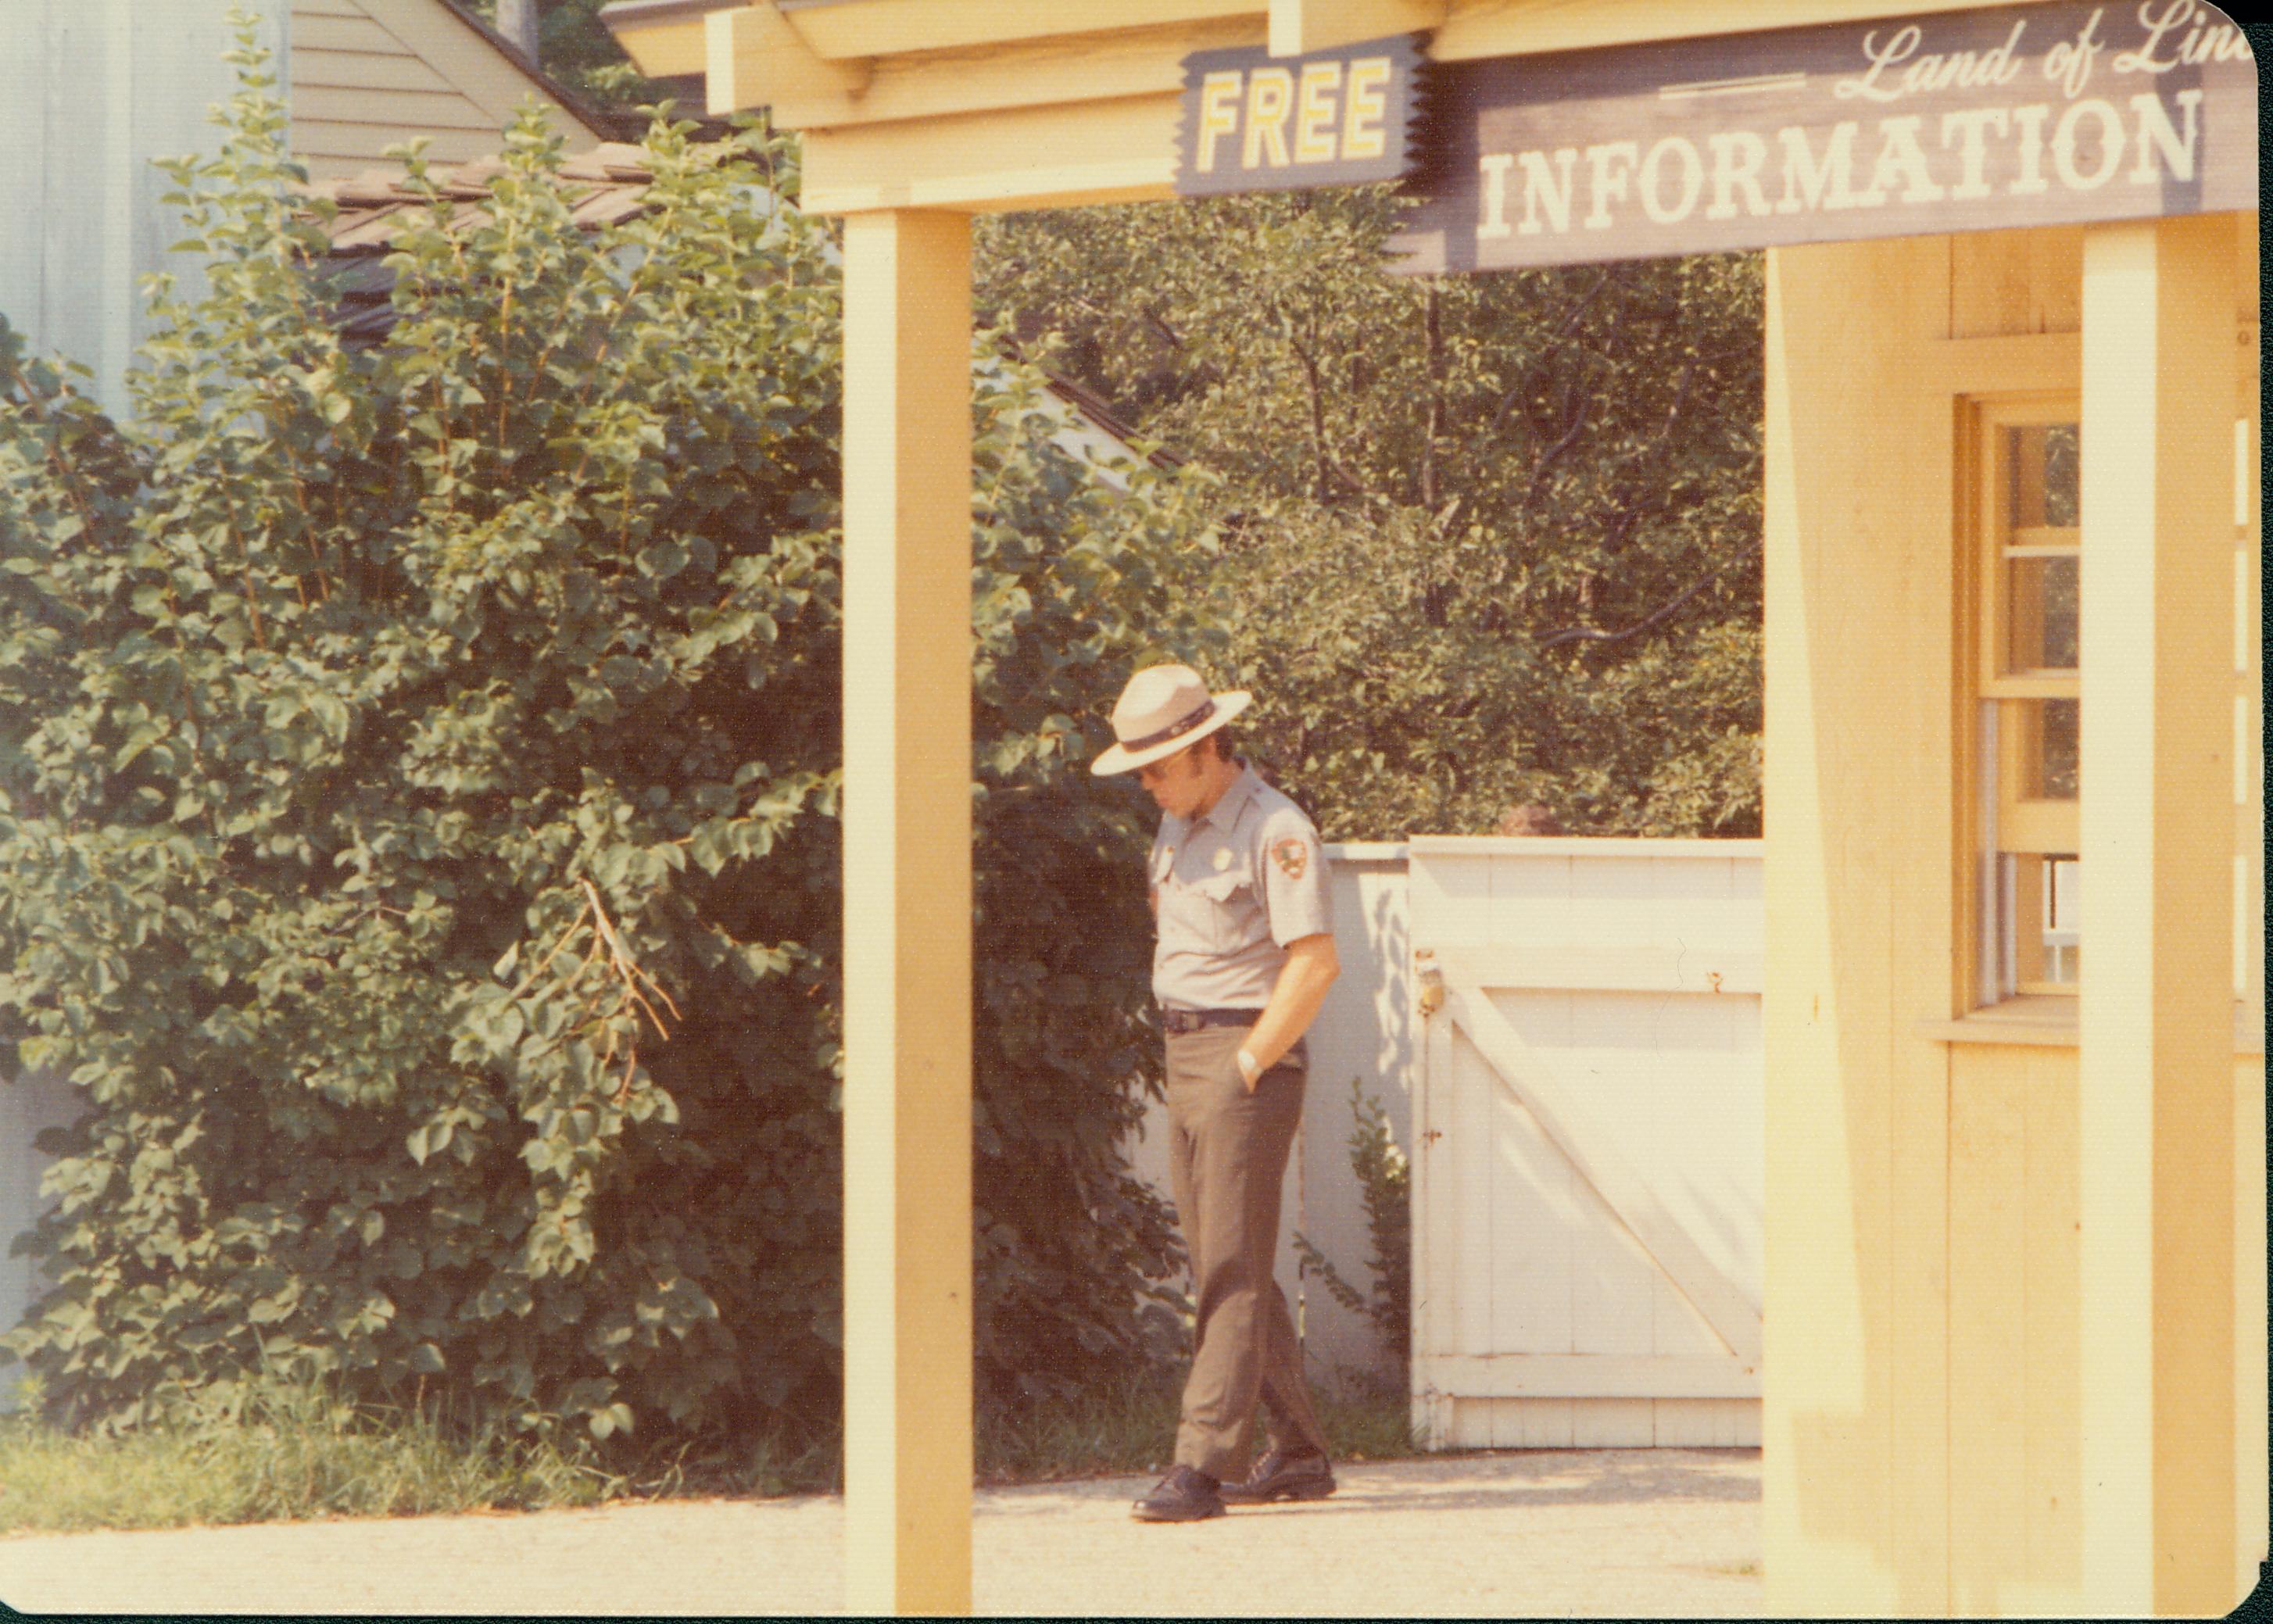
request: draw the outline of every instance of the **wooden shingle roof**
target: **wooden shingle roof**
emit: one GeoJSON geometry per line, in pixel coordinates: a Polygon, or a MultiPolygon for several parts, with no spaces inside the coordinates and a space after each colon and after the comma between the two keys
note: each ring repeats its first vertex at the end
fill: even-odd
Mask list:
{"type": "MultiPolygon", "coordinates": [[[[379,342],[393,325],[393,273],[383,261],[395,235],[413,218],[424,218],[427,199],[407,184],[401,170],[388,167],[313,183],[310,195],[329,199],[337,208],[327,225],[334,288],[341,303],[336,326],[351,347],[379,342]]],[[[566,161],[559,172],[574,199],[573,216],[580,226],[594,230],[631,216],[646,207],[651,176],[641,148],[621,143],[605,143],[566,161]]],[[[484,219],[491,183],[506,168],[495,153],[430,173],[450,204],[453,223],[471,228],[484,219]]]]}

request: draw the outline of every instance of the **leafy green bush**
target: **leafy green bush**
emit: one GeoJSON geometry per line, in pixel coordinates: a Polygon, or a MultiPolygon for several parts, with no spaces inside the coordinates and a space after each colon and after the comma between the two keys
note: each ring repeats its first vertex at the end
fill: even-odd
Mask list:
{"type": "MultiPolygon", "coordinates": [[[[186,301],[161,278],[134,423],[116,424],[0,325],[0,1071],[47,1066],[84,1091],[84,1119],[49,1141],[56,1206],[36,1235],[54,1290],[6,1343],[44,1379],[52,1416],[128,1426],[227,1393],[254,1371],[397,1404],[422,1381],[468,1414],[648,1439],[834,1415],[840,1343],[839,283],[826,230],[761,194],[791,157],[753,136],[712,149],[658,124],[648,212],[593,235],[576,227],[554,138],[520,123],[481,211],[454,224],[437,189],[395,239],[393,336],[353,352],[333,332],[320,229],[290,199],[284,115],[248,42],[223,154],[175,172],[210,294],[186,301]]],[[[1113,693],[1138,655],[1188,648],[1161,565],[1188,532],[1182,482],[1140,467],[1115,491],[1056,447],[1032,378],[994,357],[977,404],[978,1313],[983,1391],[1064,1385],[1146,1352],[1138,1306],[1170,1266],[1170,1226],[1116,1152],[1144,1059],[1140,808],[1083,770],[1113,693]]]]}

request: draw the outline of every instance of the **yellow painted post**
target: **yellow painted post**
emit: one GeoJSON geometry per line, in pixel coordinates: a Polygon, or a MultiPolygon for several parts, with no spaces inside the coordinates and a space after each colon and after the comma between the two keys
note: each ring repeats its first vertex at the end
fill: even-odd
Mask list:
{"type": "Polygon", "coordinates": [[[2232,1042],[2232,394],[2221,385],[2231,373],[2237,296],[2231,220],[2208,215],[2089,228],[2082,272],[2080,1128],[2082,1542],[2088,1603],[2111,1613],[2225,1613],[2235,1603],[2234,1126],[2232,1042]]]}
{"type": "Polygon", "coordinates": [[[971,386],[967,218],[955,213],[902,210],[848,216],[844,232],[844,1097],[846,1605],[852,1613],[968,1613],[971,1606],[971,810],[970,417],[971,386]]]}

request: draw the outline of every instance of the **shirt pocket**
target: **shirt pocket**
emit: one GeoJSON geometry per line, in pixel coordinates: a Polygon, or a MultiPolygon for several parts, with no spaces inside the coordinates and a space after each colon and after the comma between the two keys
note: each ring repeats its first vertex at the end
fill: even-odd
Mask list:
{"type": "Polygon", "coordinates": [[[1252,943],[1262,911],[1252,871],[1236,866],[1219,874],[1212,874],[1193,882],[1187,888],[1193,894],[1197,923],[1211,951],[1231,954],[1252,943]]]}

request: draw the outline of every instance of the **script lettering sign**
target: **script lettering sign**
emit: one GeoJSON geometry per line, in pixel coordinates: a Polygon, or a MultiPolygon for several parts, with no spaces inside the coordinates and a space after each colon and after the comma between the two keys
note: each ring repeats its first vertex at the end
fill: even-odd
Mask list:
{"type": "Polygon", "coordinates": [[[2038,4],[1435,66],[1431,153],[1414,187],[1425,198],[1394,244],[1406,272],[1473,271],[1843,240],[2252,209],[2258,206],[2255,64],[2241,30],[2201,0],[2057,0],[2038,4]]]}
{"type": "Polygon", "coordinates": [[[1186,56],[1175,191],[1190,197],[1399,179],[1410,168],[1418,51],[1411,35],[1400,35],[1294,58],[1272,58],[1263,46],[1196,52],[1186,56]]]}

